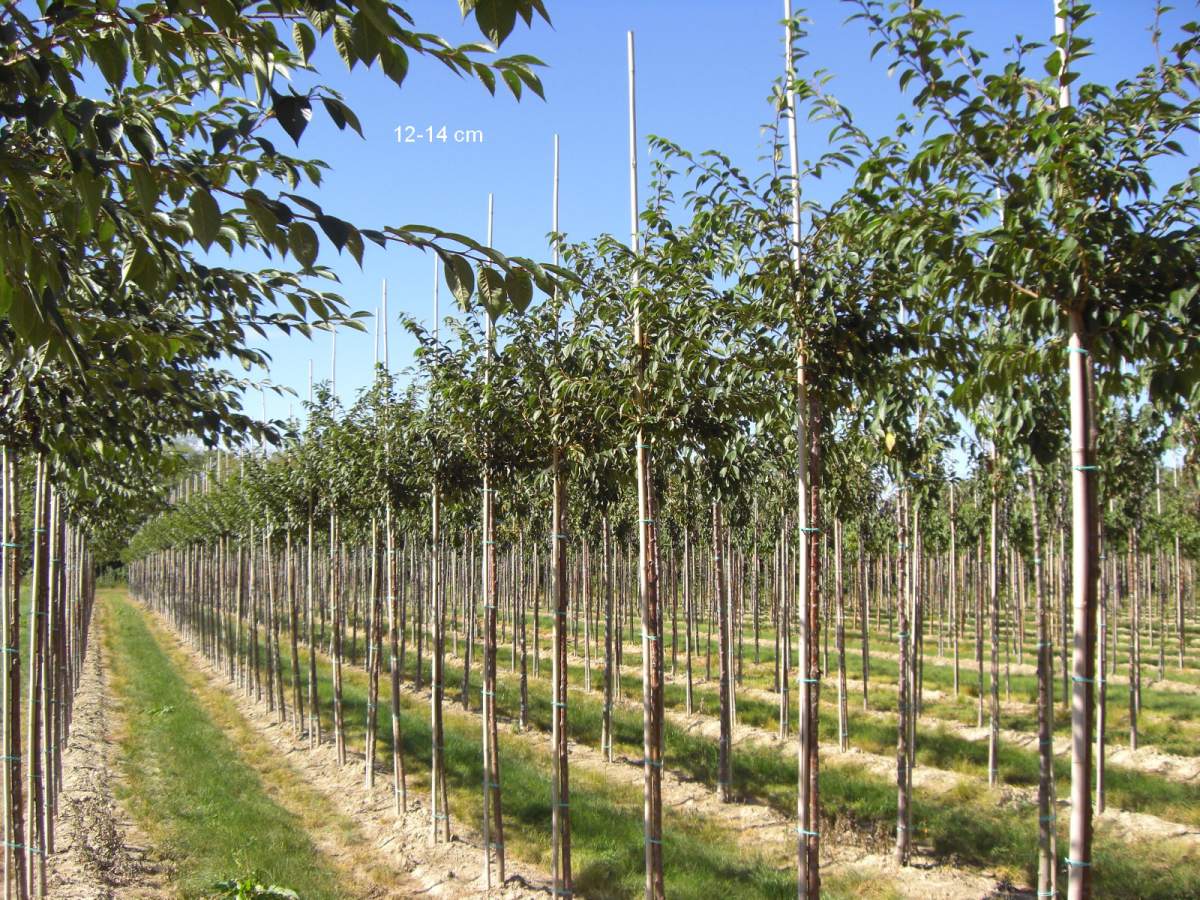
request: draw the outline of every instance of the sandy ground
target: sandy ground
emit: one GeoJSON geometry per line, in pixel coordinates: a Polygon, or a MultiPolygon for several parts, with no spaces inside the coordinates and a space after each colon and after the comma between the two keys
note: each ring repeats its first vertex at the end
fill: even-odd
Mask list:
{"type": "Polygon", "coordinates": [[[146,841],[113,799],[113,749],[110,727],[112,700],[108,685],[99,615],[94,614],[89,647],[84,662],[84,669],[74,703],[71,733],[63,757],[64,784],[60,798],[56,852],[48,857],[48,896],[65,900],[109,900],[113,898],[157,898],[169,896],[164,887],[166,876],[149,852],[146,841]]]}

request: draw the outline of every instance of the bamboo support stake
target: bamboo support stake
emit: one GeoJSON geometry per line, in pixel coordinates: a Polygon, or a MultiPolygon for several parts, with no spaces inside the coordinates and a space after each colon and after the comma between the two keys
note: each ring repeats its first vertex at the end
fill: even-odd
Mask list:
{"type": "MultiPolygon", "coordinates": [[[[802,342],[795,348],[796,362],[797,512],[799,571],[797,606],[799,613],[798,692],[799,702],[798,755],[798,897],[819,898],[819,795],[817,791],[817,688],[820,676],[815,663],[815,629],[819,629],[811,608],[814,532],[815,524],[810,522],[811,510],[809,474],[809,404],[805,349],[802,342]]],[[[785,0],[785,89],[790,169],[793,180],[791,218],[792,261],[795,273],[800,269],[801,212],[797,119],[793,51],[794,30],[791,0],[785,0]]]]}
{"type": "MultiPolygon", "coordinates": [[[[639,589],[641,601],[643,692],[643,736],[645,897],[649,900],[664,898],[661,795],[663,699],[661,630],[659,626],[655,507],[652,491],[652,464],[644,420],[647,410],[648,390],[644,381],[649,351],[648,337],[643,321],[636,267],[632,279],[634,306],[633,336],[638,360],[636,455],[639,525],[639,589]]],[[[627,37],[631,251],[637,256],[640,252],[637,168],[636,81],[634,33],[629,30],[627,37]]]]}

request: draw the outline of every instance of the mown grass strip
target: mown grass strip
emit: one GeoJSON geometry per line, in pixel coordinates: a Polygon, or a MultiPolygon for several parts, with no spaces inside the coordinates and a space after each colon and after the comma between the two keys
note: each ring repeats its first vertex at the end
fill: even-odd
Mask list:
{"type": "Polygon", "coordinates": [[[245,763],[225,733],[214,723],[149,629],[143,615],[118,592],[103,592],[104,641],[113,667],[112,685],[121,717],[119,765],[121,769],[120,799],[175,867],[174,886],[183,897],[211,897],[216,882],[253,873],[263,882],[289,887],[305,898],[342,898],[339,879],[296,818],[268,796],[257,774],[245,763]]]}

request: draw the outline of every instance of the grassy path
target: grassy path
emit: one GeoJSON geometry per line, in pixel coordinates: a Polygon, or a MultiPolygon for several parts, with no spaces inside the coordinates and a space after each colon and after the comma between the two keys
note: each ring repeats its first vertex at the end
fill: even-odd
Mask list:
{"type": "Polygon", "coordinates": [[[253,734],[234,727],[232,736],[222,727],[235,724],[224,714],[215,719],[180,667],[157,638],[141,612],[118,591],[105,591],[101,596],[104,638],[113,669],[111,682],[119,715],[118,736],[122,802],[174,867],[173,886],[182,897],[212,897],[217,882],[253,875],[264,884],[276,884],[293,889],[303,898],[341,898],[360,894],[333,860],[319,848],[304,826],[324,822],[324,827],[337,829],[345,824],[326,816],[318,797],[306,795],[301,783],[292,783],[286,765],[278,763],[264,774],[255,767],[269,749],[255,744],[253,734]]]}

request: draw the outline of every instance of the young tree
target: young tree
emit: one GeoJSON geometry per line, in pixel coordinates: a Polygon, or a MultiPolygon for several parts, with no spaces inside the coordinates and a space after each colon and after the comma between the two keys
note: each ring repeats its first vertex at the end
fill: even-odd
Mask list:
{"type": "Polygon", "coordinates": [[[1092,896],[1091,735],[1094,713],[1097,552],[1096,464],[1091,410],[1094,406],[1094,363],[1116,372],[1123,363],[1135,363],[1148,374],[1152,396],[1196,398],[1200,372],[1175,361],[1195,357],[1197,309],[1195,221],[1200,202],[1193,178],[1156,188],[1154,174],[1157,160],[1182,154],[1179,138],[1194,131],[1200,103],[1197,92],[1197,30],[1191,29],[1153,65],[1114,85],[1080,84],[1071,63],[1087,53],[1090,43],[1081,33],[1092,13],[1087,3],[1067,1],[1055,7],[1058,25],[1049,52],[1042,57],[1047,79],[1030,71],[1038,46],[1017,41],[1003,70],[988,71],[985,57],[951,18],[916,2],[892,8],[882,0],[855,0],[859,13],[892,56],[901,89],[913,83],[916,120],[907,122],[883,162],[862,173],[861,188],[890,214],[891,227],[879,236],[915,261],[938,295],[963,298],[965,306],[1007,310],[1040,348],[1066,353],[1070,387],[1074,620],[1072,809],[1069,887],[1071,900],[1092,896]],[[910,151],[906,137],[918,126],[931,135],[910,151]]]}

